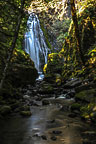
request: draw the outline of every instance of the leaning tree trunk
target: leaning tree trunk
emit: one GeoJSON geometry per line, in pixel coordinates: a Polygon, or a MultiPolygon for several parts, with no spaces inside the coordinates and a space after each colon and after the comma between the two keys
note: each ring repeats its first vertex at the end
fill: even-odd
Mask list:
{"type": "Polygon", "coordinates": [[[72,18],[75,30],[75,34],[77,43],[77,50],[79,53],[80,58],[84,66],[85,66],[85,61],[83,53],[82,54],[81,43],[79,31],[78,22],[76,12],[75,4],[75,0],[70,0],[71,6],[71,10],[72,18]]]}
{"type": "Polygon", "coordinates": [[[10,61],[12,57],[13,52],[16,44],[16,39],[17,41],[19,31],[22,18],[23,14],[22,11],[24,7],[25,0],[21,0],[21,12],[19,16],[18,17],[17,25],[14,33],[14,36],[12,44],[10,48],[10,52],[8,57],[7,60],[3,73],[2,78],[0,82],[0,90],[1,90],[5,79],[6,75],[10,62],[10,61]]]}

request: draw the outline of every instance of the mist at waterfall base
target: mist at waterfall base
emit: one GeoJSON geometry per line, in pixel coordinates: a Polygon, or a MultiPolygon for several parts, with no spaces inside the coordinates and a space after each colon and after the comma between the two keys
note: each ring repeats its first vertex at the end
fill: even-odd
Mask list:
{"type": "Polygon", "coordinates": [[[32,13],[31,13],[27,22],[27,32],[25,34],[25,49],[26,53],[28,53],[29,54],[31,59],[32,59],[35,65],[35,67],[37,70],[39,75],[38,79],[43,79],[44,77],[43,72],[43,68],[44,66],[47,62],[48,47],[47,47],[43,33],[43,32],[40,27],[40,23],[38,18],[36,14],[32,13]]]}

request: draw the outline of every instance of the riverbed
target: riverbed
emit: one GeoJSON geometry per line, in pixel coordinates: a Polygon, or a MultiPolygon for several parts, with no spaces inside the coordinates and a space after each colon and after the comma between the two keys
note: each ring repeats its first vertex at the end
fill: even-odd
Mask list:
{"type": "Polygon", "coordinates": [[[17,114],[10,116],[5,119],[0,120],[0,144],[59,144],[57,143],[64,144],[83,144],[84,138],[82,137],[82,133],[87,131],[91,131],[90,125],[82,121],[81,120],[79,116],[73,117],[75,118],[70,117],[70,110],[67,109],[67,106],[74,100],[64,99],[59,98],[57,99],[52,98],[48,100],[51,102],[49,103],[51,104],[47,105],[31,106],[31,108],[32,116],[28,117],[22,117],[21,115],[17,114]],[[63,110],[62,111],[62,102],[63,104],[63,109],[65,105],[65,110],[63,110]]]}

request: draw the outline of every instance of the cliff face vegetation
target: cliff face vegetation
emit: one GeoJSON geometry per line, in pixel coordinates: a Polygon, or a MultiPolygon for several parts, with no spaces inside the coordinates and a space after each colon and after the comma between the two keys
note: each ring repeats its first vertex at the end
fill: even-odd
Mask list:
{"type": "Polygon", "coordinates": [[[14,2],[9,0],[2,1],[2,0],[0,2],[0,45],[0,94],[1,98],[3,96],[8,97],[13,96],[14,99],[14,95],[18,97],[18,89],[19,87],[23,87],[27,84],[34,84],[35,80],[37,76],[38,75],[33,63],[28,55],[23,51],[24,49],[24,40],[23,42],[24,37],[24,33],[26,29],[26,24],[28,16],[27,9],[29,6],[31,1],[27,1],[23,0],[19,1],[15,0],[14,2]],[[32,73],[34,76],[31,80],[29,77],[31,77],[32,73]],[[17,94],[16,92],[17,90],[17,94]]]}
{"type": "MultiPolygon", "coordinates": [[[[58,55],[63,58],[63,63],[61,66],[62,68],[62,72],[60,71],[62,78],[66,79],[70,77],[71,78],[76,76],[76,77],[80,76],[81,77],[94,77],[93,79],[95,80],[95,65],[96,61],[95,57],[96,41],[96,21],[95,16],[96,12],[96,8],[94,4],[95,2],[94,0],[90,1],[86,1],[88,0],[77,3],[75,3],[75,9],[77,5],[77,7],[76,11],[78,27],[77,28],[78,33],[76,37],[76,29],[74,26],[74,24],[76,21],[75,22],[71,20],[71,16],[70,15],[69,19],[62,21],[62,20],[58,22],[59,21],[53,23],[54,27],[55,28],[51,27],[54,31],[53,32],[56,36],[59,41],[59,43],[61,46],[59,44],[59,49],[58,55]],[[79,41],[80,43],[78,48],[78,46],[77,39],[76,41],[78,34],[79,36],[79,41]],[[79,48],[80,46],[80,50],[79,48]],[[61,48],[61,51],[60,49],[61,48]]],[[[55,54],[53,52],[53,58],[52,56],[50,60],[50,54],[48,58],[48,62],[47,66],[45,66],[44,70],[47,71],[52,71],[51,67],[50,66],[51,62],[53,63],[54,61],[54,64],[56,60],[54,57],[55,54]]],[[[59,68],[60,66],[60,65],[58,66],[59,68]]],[[[70,5],[71,7],[71,4],[70,5]]],[[[75,17],[76,19],[76,16],[75,17]]]]}

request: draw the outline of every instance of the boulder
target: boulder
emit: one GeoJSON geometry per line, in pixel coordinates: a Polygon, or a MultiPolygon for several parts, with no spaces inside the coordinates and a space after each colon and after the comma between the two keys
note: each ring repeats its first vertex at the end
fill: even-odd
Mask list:
{"type": "Polygon", "coordinates": [[[30,106],[25,105],[23,106],[22,106],[19,108],[21,112],[22,111],[30,111],[30,106]]]}
{"type": "Polygon", "coordinates": [[[52,53],[48,55],[48,63],[45,65],[43,71],[44,69],[45,78],[44,79],[49,82],[53,83],[57,83],[57,85],[61,85],[61,77],[62,69],[64,61],[64,60],[61,54],[57,53],[52,53]]]}
{"type": "Polygon", "coordinates": [[[49,105],[50,104],[48,100],[43,100],[42,103],[42,105],[49,105]]]}
{"type": "Polygon", "coordinates": [[[93,101],[93,98],[95,101],[96,89],[92,88],[93,89],[84,90],[76,93],[75,95],[75,99],[78,103],[78,101],[82,101],[84,104],[84,102],[89,103],[92,101],[93,101]]]}
{"type": "Polygon", "coordinates": [[[26,116],[31,116],[32,114],[32,112],[30,111],[22,111],[19,113],[23,116],[28,117],[26,116]]]}
{"type": "Polygon", "coordinates": [[[5,105],[1,107],[0,110],[0,114],[5,116],[6,115],[10,114],[11,112],[11,107],[7,105],[5,105]]]}
{"type": "Polygon", "coordinates": [[[76,110],[80,111],[81,104],[77,103],[73,103],[71,106],[71,110],[73,111],[76,110]]]}
{"type": "Polygon", "coordinates": [[[69,88],[67,89],[71,88],[74,88],[79,86],[83,83],[82,82],[80,79],[76,78],[73,79],[67,82],[66,83],[64,86],[64,88],[69,88]]]}
{"type": "Polygon", "coordinates": [[[54,90],[51,84],[47,83],[43,83],[41,86],[41,87],[38,92],[41,94],[53,94],[54,92],[54,90]]]}

